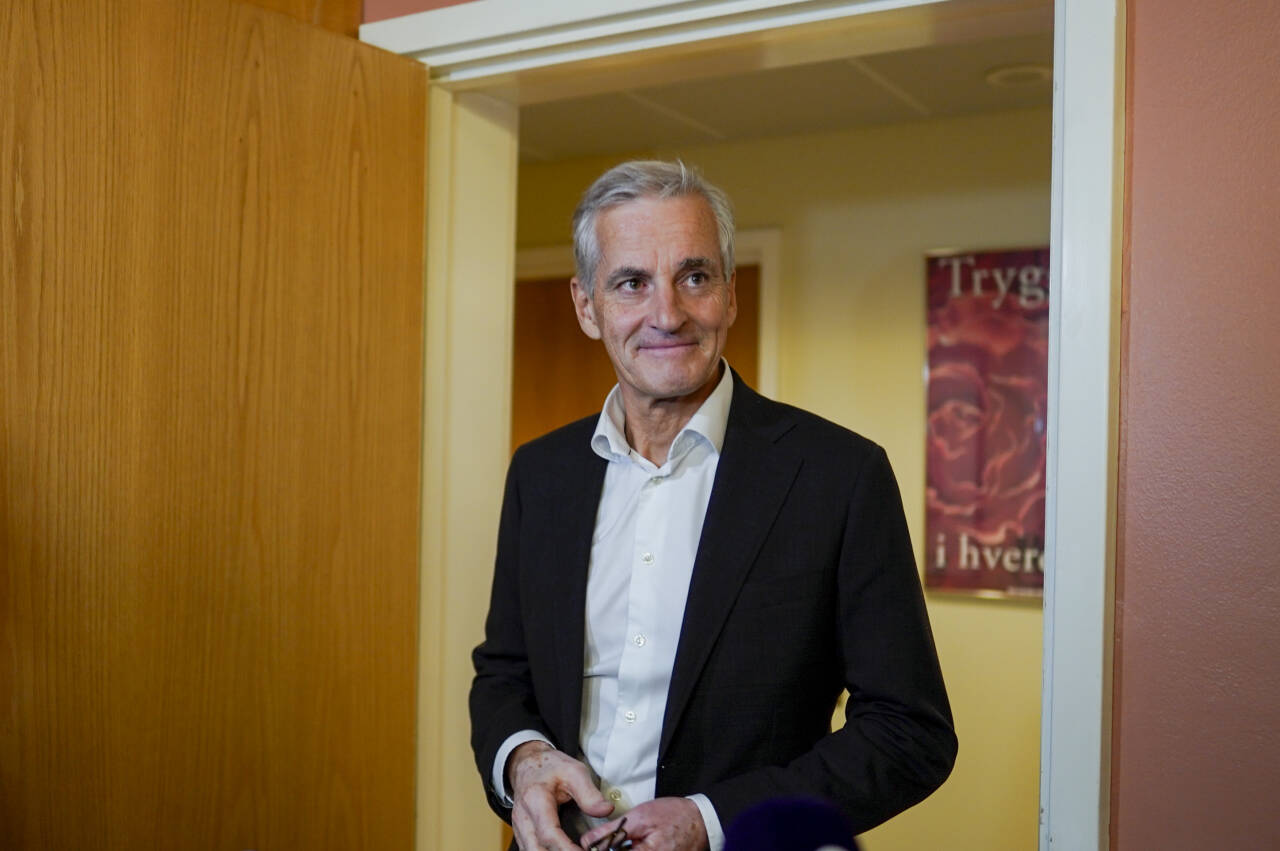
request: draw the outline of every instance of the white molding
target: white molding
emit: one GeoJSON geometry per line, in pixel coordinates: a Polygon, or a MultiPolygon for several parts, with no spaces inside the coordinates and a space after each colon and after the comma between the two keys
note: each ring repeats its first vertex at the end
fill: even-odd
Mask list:
{"type": "Polygon", "coordinates": [[[434,80],[448,85],[584,60],[847,18],[871,13],[953,2],[958,0],[692,0],[613,0],[609,5],[593,0],[560,0],[554,3],[531,3],[526,0],[477,0],[467,3],[361,25],[360,38],[365,42],[430,64],[434,80]]]}
{"type": "Polygon", "coordinates": [[[1111,676],[1117,422],[1118,340],[1123,169],[1124,0],[1074,0],[1056,5],[1052,203],[1048,461],[1042,717],[1040,851],[1109,848],[1111,676]]]}
{"type": "Polygon", "coordinates": [[[473,675],[469,651],[482,639],[494,561],[494,536],[499,518],[510,439],[514,259],[518,125],[517,108],[477,93],[456,94],[434,87],[430,90],[427,188],[426,339],[424,348],[423,441],[418,704],[417,849],[499,848],[500,824],[490,813],[479,783],[457,782],[475,770],[467,736],[456,733],[469,727],[465,698],[473,675]]]}
{"type": "MultiPolygon", "coordinates": [[[[735,235],[735,261],[739,264],[754,264],[760,267],[759,292],[757,390],[768,397],[776,398],[779,390],[780,358],[780,344],[781,232],[778,228],[739,230],[735,235]]],[[[531,279],[570,276],[574,273],[574,263],[571,244],[520,249],[516,255],[516,279],[531,279]]]]}

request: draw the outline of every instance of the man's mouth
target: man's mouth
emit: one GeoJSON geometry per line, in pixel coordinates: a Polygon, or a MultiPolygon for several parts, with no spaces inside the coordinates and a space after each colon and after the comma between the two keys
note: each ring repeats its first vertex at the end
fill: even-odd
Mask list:
{"type": "Polygon", "coordinates": [[[666,341],[641,344],[637,347],[641,350],[662,353],[686,349],[697,346],[696,341],[688,341],[675,340],[671,341],[666,341]]]}

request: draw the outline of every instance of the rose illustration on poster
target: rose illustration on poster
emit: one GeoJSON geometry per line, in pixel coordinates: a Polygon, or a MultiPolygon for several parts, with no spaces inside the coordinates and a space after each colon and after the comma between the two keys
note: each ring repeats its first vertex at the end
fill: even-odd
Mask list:
{"type": "Polygon", "coordinates": [[[1008,251],[963,253],[927,257],[928,335],[926,483],[926,586],[932,589],[993,595],[1040,596],[1043,588],[1043,571],[1048,330],[1048,248],[1008,251]]]}

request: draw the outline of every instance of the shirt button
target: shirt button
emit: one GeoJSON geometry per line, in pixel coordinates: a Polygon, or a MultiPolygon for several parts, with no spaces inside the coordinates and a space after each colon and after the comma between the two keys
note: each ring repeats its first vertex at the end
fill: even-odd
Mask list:
{"type": "Polygon", "coordinates": [[[647,641],[646,637],[642,634],[637,633],[632,640],[634,645],[638,647],[643,647],[647,641]]]}
{"type": "Polygon", "coordinates": [[[622,798],[622,791],[616,788],[612,788],[608,793],[608,797],[615,802],[619,802],[622,798]]]}
{"type": "Polygon", "coordinates": [[[629,710],[624,713],[624,718],[627,723],[633,723],[636,721],[637,715],[635,711],[629,710]]]}
{"type": "Polygon", "coordinates": [[[641,556],[641,561],[646,565],[652,565],[655,560],[654,555],[650,552],[644,552],[641,556]]]}

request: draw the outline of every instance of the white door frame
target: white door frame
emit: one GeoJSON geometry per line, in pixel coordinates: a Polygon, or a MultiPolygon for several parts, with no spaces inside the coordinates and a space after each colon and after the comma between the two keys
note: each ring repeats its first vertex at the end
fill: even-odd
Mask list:
{"type": "Polygon", "coordinates": [[[1055,11],[1055,50],[1051,238],[1051,283],[1048,458],[1046,505],[1046,560],[1042,711],[1040,850],[1109,848],[1111,751],[1114,543],[1115,538],[1124,159],[1125,0],[1058,0],[1055,11]]]}
{"type": "MultiPolygon", "coordinates": [[[[1119,307],[1123,182],[1125,27],[1124,0],[1058,0],[1055,9],[1055,78],[1053,136],[1049,405],[1041,781],[1040,849],[1106,849],[1109,844],[1111,670],[1119,351],[1119,307]]],[[[966,13],[985,9],[1005,21],[1034,12],[1035,0],[685,0],[613,0],[603,18],[597,0],[566,0],[533,4],[516,0],[480,0],[361,27],[361,39],[430,63],[435,84],[449,91],[478,90],[516,102],[522,73],[569,69],[608,57],[749,35],[757,40],[780,28],[898,10],[917,17],[940,9],[966,13]]],[[[496,220],[505,221],[511,210],[494,210],[496,220]]],[[[447,173],[449,164],[435,163],[436,173],[447,173]]]]}

